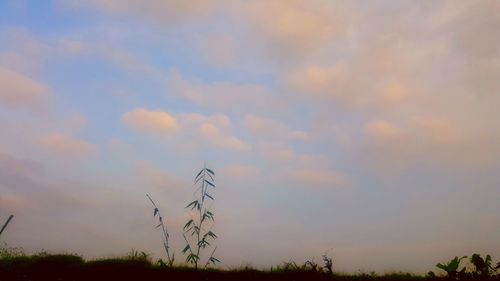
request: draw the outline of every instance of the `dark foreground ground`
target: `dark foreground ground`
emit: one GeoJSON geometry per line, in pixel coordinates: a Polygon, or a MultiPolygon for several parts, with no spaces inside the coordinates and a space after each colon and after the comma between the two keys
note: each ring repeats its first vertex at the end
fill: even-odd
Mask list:
{"type": "MultiPolygon", "coordinates": [[[[51,280],[55,281],[104,280],[116,280],[120,281],[131,280],[181,280],[185,281],[194,280],[198,281],[213,280],[221,281],[230,280],[240,281],[245,280],[305,280],[309,281],[318,280],[420,280],[454,280],[444,277],[432,278],[407,274],[394,274],[379,276],[371,274],[349,275],[330,274],[305,268],[301,269],[292,269],[280,268],[270,271],[260,271],[251,269],[219,270],[196,270],[192,268],[182,267],[169,268],[152,265],[149,260],[141,259],[111,259],[92,261],[84,261],[81,257],[70,255],[46,255],[42,256],[28,256],[4,258],[0,259],[0,281],[15,281],[20,280],[24,281],[51,280]]],[[[500,278],[477,278],[467,277],[459,280],[500,280],[500,278]]]]}

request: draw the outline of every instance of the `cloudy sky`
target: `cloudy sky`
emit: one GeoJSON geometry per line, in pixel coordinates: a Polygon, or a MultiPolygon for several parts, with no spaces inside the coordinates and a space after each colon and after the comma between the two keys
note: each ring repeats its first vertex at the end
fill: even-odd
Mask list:
{"type": "Polygon", "coordinates": [[[342,1],[312,0],[199,1],[71,0],[39,1],[0,1],[0,220],[14,213],[15,217],[1,240],[30,252],[44,250],[81,253],[88,258],[122,255],[134,248],[162,257],[161,237],[145,194],[149,192],[159,205],[171,230],[173,248],[178,252],[183,248],[181,229],[187,219],[183,207],[191,200],[194,174],[206,163],[217,173],[214,209],[218,238],[218,256],[225,266],[252,265],[265,268],[289,260],[303,261],[330,251],[336,270],[349,272],[399,270],[419,272],[431,271],[436,263],[475,252],[500,258],[500,201],[500,34],[500,2],[495,0],[471,1],[342,1]]]}

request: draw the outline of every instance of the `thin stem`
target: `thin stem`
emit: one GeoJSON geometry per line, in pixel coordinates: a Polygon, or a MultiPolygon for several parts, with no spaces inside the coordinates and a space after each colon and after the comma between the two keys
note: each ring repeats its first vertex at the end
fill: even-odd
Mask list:
{"type": "MultiPolygon", "coordinates": [[[[203,221],[202,218],[202,211],[204,203],[204,196],[206,187],[204,186],[206,185],[205,180],[205,175],[206,171],[204,170],[202,178],[202,198],[201,203],[198,207],[199,217],[199,222],[197,234],[197,247],[196,256],[199,257],[200,249],[201,249],[200,242],[200,235],[202,228],[203,221]]],[[[198,262],[197,260],[195,263],[195,268],[197,268],[198,262]]]]}
{"type": "Polygon", "coordinates": [[[158,215],[163,234],[165,242],[164,243],[164,247],[167,255],[168,263],[170,266],[172,265],[174,261],[173,258],[173,253],[171,257],[169,250],[169,238],[167,226],[164,224],[162,215],[161,214],[159,209],[155,203],[152,199],[148,194],[146,194],[147,198],[151,201],[152,204],[155,208],[156,212],[158,215]]]}
{"type": "Polygon", "coordinates": [[[217,248],[217,245],[212,252],[210,256],[205,265],[205,268],[207,268],[211,260],[214,256],[214,254],[217,248]]]}

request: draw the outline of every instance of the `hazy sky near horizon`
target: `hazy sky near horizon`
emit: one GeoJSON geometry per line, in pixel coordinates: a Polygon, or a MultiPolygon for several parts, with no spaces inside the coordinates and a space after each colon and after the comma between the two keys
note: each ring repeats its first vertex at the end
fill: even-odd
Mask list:
{"type": "Polygon", "coordinates": [[[161,241],[146,194],[152,194],[165,216],[179,260],[183,244],[181,230],[186,220],[184,208],[194,192],[193,178],[205,161],[216,173],[215,209],[219,256],[225,266],[251,265],[266,267],[290,260],[303,261],[314,256],[318,262],[326,250],[333,257],[335,270],[355,272],[395,270],[425,272],[456,255],[489,254],[500,260],[500,173],[500,1],[372,1],[282,0],[256,1],[90,0],[23,1],[7,0],[0,3],[0,221],[12,214],[16,215],[1,240],[30,252],[41,250],[76,252],[90,258],[121,255],[135,248],[163,257],[161,241]]]}

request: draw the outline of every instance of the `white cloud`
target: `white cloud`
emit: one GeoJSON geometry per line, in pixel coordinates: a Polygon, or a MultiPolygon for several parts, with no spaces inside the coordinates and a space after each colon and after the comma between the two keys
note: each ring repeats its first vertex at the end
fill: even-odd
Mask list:
{"type": "Polygon", "coordinates": [[[168,76],[167,81],[169,92],[175,95],[183,97],[196,104],[212,109],[225,112],[239,112],[248,110],[250,108],[254,111],[269,111],[280,112],[286,109],[286,104],[279,101],[269,89],[263,86],[256,84],[239,84],[228,81],[207,83],[196,79],[188,79],[175,71],[171,71],[168,76]],[[271,103],[273,108],[268,108],[271,103]]]}
{"type": "Polygon", "coordinates": [[[247,129],[260,139],[263,138],[280,138],[288,140],[297,140],[306,141],[311,139],[311,136],[307,133],[303,131],[295,130],[291,130],[282,123],[272,119],[259,117],[254,115],[247,115],[244,120],[244,124],[247,129]]]}

